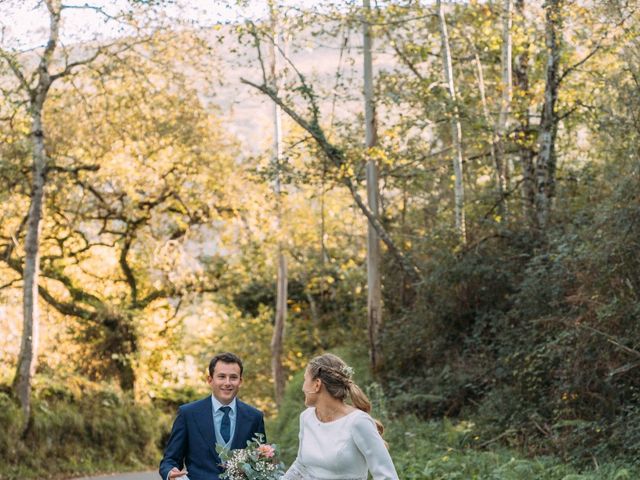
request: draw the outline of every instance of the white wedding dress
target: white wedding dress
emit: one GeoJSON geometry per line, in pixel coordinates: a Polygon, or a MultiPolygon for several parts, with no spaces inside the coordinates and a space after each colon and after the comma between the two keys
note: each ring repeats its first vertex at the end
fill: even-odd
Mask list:
{"type": "Polygon", "coordinates": [[[284,480],[366,480],[368,471],[374,480],[398,480],[398,476],[387,448],[377,430],[373,419],[366,413],[360,410],[354,410],[347,415],[334,421],[325,423],[319,421],[313,407],[301,412],[300,419],[299,448],[297,457],[294,463],[282,478],[284,480]]]}

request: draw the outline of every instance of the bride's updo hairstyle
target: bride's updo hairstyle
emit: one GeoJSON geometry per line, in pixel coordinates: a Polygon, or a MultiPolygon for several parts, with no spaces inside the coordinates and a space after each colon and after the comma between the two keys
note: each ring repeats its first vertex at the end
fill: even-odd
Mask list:
{"type": "Polygon", "coordinates": [[[325,388],[330,395],[335,398],[344,401],[348,394],[354,407],[366,412],[371,413],[371,403],[366,395],[352,379],[353,369],[346,364],[343,360],[334,354],[326,353],[312,359],[309,363],[307,368],[312,379],[320,379],[325,388]]]}
{"type": "MultiPolygon", "coordinates": [[[[320,379],[328,393],[335,398],[344,401],[349,393],[351,402],[354,407],[367,413],[371,413],[371,402],[358,385],[353,382],[352,378],[354,371],[339,357],[330,353],[326,353],[312,359],[308,364],[307,369],[312,379],[320,379]]],[[[378,432],[382,436],[384,432],[384,426],[379,420],[374,419],[378,432]]]]}
{"type": "MultiPolygon", "coordinates": [[[[348,393],[354,407],[367,413],[371,413],[371,402],[358,385],[352,381],[353,369],[346,364],[342,359],[335,355],[330,353],[326,353],[312,359],[309,363],[307,368],[312,379],[320,379],[328,392],[332,397],[344,401],[348,393]]],[[[382,435],[384,431],[384,426],[379,420],[374,419],[378,432],[382,435]]]]}

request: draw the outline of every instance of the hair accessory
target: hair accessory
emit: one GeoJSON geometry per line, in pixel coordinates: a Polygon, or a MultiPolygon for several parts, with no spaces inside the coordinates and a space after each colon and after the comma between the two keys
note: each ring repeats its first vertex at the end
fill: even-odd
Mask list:
{"type": "Polygon", "coordinates": [[[341,367],[341,370],[342,374],[343,374],[350,379],[353,375],[354,374],[354,370],[352,367],[345,365],[341,367]]]}

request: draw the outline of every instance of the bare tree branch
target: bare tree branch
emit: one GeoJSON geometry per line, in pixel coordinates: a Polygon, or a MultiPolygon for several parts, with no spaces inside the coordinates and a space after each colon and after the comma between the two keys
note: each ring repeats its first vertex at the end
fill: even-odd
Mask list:
{"type": "Polygon", "coordinates": [[[632,9],[629,14],[621,19],[615,26],[615,28],[609,28],[602,34],[595,46],[587,55],[577,62],[566,69],[559,77],[557,82],[559,86],[566,77],[579,68],[588,61],[599,51],[603,48],[604,41],[619,27],[623,26],[636,12],[636,9],[632,9]]]}
{"type": "Polygon", "coordinates": [[[30,85],[23,73],[18,62],[13,55],[11,55],[0,48],[0,58],[4,59],[7,63],[14,74],[17,78],[21,85],[26,91],[31,92],[30,85]]]}
{"type": "MultiPolygon", "coordinates": [[[[327,140],[315,117],[312,123],[304,119],[288,105],[267,85],[259,85],[241,77],[242,82],[260,91],[269,97],[285,111],[289,117],[310,134],[327,157],[334,163],[335,167],[339,169],[346,164],[343,152],[327,140]]],[[[413,282],[420,281],[420,270],[396,245],[380,221],[371,211],[360,195],[351,177],[345,173],[342,180],[349,190],[356,203],[378,234],[398,263],[413,282]]]]}

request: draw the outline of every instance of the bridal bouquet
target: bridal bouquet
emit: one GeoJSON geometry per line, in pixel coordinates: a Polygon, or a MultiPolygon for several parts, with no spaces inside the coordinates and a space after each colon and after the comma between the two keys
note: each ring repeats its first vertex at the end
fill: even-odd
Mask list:
{"type": "Polygon", "coordinates": [[[278,461],[278,449],[277,445],[264,443],[264,435],[258,434],[256,438],[252,441],[247,442],[247,448],[240,450],[230,450],[219,447],[218,452],[224,465],[225,471],[220,477],[221,479],[232,480],[279,480],[284,474],[284,465],[278,461]]]}

